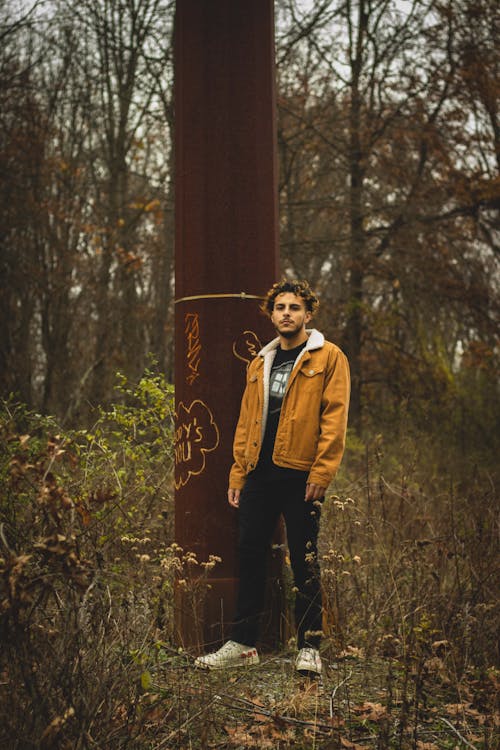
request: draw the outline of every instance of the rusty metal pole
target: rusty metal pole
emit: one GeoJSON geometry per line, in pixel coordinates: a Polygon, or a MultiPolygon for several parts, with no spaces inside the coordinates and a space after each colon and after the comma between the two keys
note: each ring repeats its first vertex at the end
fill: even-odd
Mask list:
{"type": "MultiPolygon", "coordinates": [[[[202,579],[200,565],[188,564],[176,592],[176,629],[179,640],[187,647],[215,646],[225,639],[234,610],[237,587],[237,513],[227,504],[227,478],[232,459],[232,441],[245,381],[247,363],[274,332],[259,310],[259,298],[276,279],[278,270],[278,233],[273,0],[176,0],[175,45],[176,280],[176,475],[176,541],[185,551],[194,552],[201,563],[214,554],[223,560],[202,579]]],[[[277,640],[277,612],[269,616],[277,640]]],[[[275,560],[274,576],[279,570],[281,560],[275,560]]]]}

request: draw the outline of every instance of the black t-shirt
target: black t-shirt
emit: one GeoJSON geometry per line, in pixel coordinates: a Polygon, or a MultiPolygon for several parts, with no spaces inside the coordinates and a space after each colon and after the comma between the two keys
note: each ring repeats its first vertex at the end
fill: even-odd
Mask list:
{"type": "Polygon", "coordinates": [[[308,472],[277,466],[272,459],[273,450],[278,427],[283,399],[288,381],[296,360],[299,354],[307,343],[303,343],[293,349],[287,350],[278,347],[271,369],[269,384],[269,397],[268,412],[264,437],[258,463],[255,471],[259,476],[263,476],[267,479],[278,479],[307,476],[308,472]]]}

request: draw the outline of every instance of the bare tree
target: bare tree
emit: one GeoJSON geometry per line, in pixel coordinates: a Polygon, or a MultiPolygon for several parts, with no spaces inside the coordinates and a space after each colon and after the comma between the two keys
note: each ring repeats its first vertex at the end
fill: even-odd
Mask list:
{"type": "Polygon", "coordinates": [[[18,55],[30,56],[29,76],[8,99],[18,121],[4,109],[6,157],[20,166],[6,171],[1,187],[8,193],[16,183],[19,188],[5,213],[6,255],[11,282],[17,273],[16,300],[6,297],[7,343],[18,363],[6,378],[5,388],[20,391],[27,403],[72,420],[85,417],[86,403],[103,403],[109,396],[117,368],[133,377],[142,371],[150,351],[166,370],[170,365],[172,344],[168,337],[172,270],[171,115],[172,63],[171,57],[172,3],[156,0],[104,3],[89,1],[72,5],[65,3],[45,9],[49,16],[37,15],[29,36],[17,37],[18,55]],[[18,276],[24,263],[24,278],[18,276]],[[15,316],[16,305],[23,313],[15,316]],[[27,161],[24,173],[18,170],[27,161]]]}
{"type": "MultiPolygon", "coordinates": [[[[152,58],[157,68],[162,62],[168,75],[170,63],[169,5],[159,0],[138,0],[132,2],[76,3],[74,11],[87,47],[84,72],[87,87],[94,93],[88,109],[88,127],[93,129],[98,154],[94,167],[94,187],[98,201],[96,211],[101,239],[95,277],[96,348],[94,358],[92,396],[99,404],[109,392],[113,370],[121,366],[131,375],[136,375],[144,365],[144,300],[141,294],[145,261],[143,249],[144,224],[160,202],[158,189],[163,191],[168,175],[168,130],[159,123],[160,94],[157,75],[152,74],[152,58]],[[149,142],[163,135],[166,141],[163,149],[149,142]]],[[[169,278],[162,279],[168,289],[169,278]]]]}
{"type": "MultiPolygon", "coordinates": [[[[469,181],[456,178],[473,163],[459,149],[465,141],[473,151],[495,153],[486,137],[475,141],[468,127],[472,107],[460,108],[464,99],[458,79],[457,20],[462,12],[455,2],[450,8],[422,0],[406,4],[404,14],[392,0],[323,3],[302,14],[293,0],[282,3],[280,46],[280,115],[282,232],[285,268],[314,279],[337,322],[330,325],[349,353],[353,377],[351,423],[360,427],[363,399],[367,403],[383,382],[398,399],[415,389],[415,372],[421,367],[422,380],[430,385],[426,396],[433,395],[442,367],[450,368],[464,344],[465,327],[478,329],[477,293],[491,286],[484,257],[470,227],[480,202],[476,191],[458,189],[469,181]],[[459,299],[467,301],[467,315],[457,309],[459,299]],[[475,267],[473,285],[470,267],[475,267]]],[[[495,64],[488,58],[487,69],[493,73],[495,64]]],[[[494,28],[483,17],[482,28],[494,28]]]]}

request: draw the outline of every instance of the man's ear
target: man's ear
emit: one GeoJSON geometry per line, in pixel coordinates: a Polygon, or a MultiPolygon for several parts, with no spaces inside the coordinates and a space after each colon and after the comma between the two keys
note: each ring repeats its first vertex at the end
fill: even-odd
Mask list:
{"type": "Polygon", "coordinates": [[[312,320],[313,316],[311,312],[310,311],[306,311],[305,322],[306,324],[310,322],[312,320]]]}

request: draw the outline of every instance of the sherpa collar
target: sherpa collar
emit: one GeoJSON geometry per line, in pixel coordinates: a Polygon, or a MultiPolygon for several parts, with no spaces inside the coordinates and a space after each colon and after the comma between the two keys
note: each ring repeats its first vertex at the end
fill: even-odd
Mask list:
{"type": "MultiPolygon", "coordinates": [[[[322,348],[325,340],[323,334],[316,329],[306,329],[308,336],[305,348],[305,351],[310,351],[322,348]]],[[[278,348],[280,340],[280,338],[276,337],[259,351],[258,356],[265,358],[266,354],[278,348]]]]}

